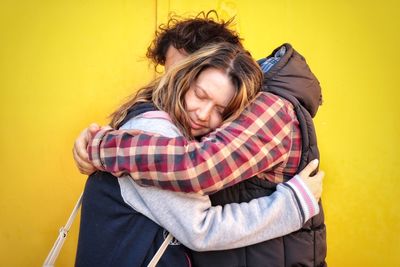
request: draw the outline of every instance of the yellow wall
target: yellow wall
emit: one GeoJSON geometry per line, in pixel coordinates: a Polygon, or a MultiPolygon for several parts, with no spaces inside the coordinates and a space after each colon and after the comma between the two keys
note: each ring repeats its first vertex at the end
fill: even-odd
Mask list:
{"type": "MultiPolygon", "coordinates": [[[[323,198],[328,228],[328,263],[332,266],[400,266],[400,208],[397,200],[400,184],[399,156],[400,116],[399,93],[395,83],[398,73],[400,57],[399,49],[400,45],[398,11],[400,6],[394,1],[289,1],[179,1],[33,1],[21,0],[0,2],[0,86],[1,146],[0,167],[3,173],[0,191],[0,265],[5,266],[40,266],[56,238],[59,227],[64,224],[85,182],[85,177],[79,174],[75,168],[71,155],[72,144],[81,129],[93,121],[107,123],[106,116],[134,89],[150,80],[154,74],[144,57],[145,50],[151,40],[156,24],[165,21],[169,10],[181,14],[194,14],[200,10],[217,9],[223,18],[237,15],[236,28],[245,39],[245,45],[258,59],[283,42],[289,42],[305,56],[321,83],[325,101],[316,119],[321,155],[321,166],[326,172],[323,198]]],[[[58,261],[58,266],[72,266],[74,261],[78,229],[76,220],[58,261]]]]}
{"type": "MultiPolygon", "coordinates": [[[[107,117],[122,100],[136,88],[150,80],[154,74],[143,54],[152,38],[155,27],[155,2],[147,1],[145,6],[142,1],[15,1],[0,5],[1,59],[0,63],[1,113],[1,152],[0,167],[3,184],[0,188],[1,233],[0,240],[0,266],[41,266],[56,237],[59,227],[65,223],[84,185],[86,177],[78,174],[71,156],[73,141],[80,131],[92,121],[107,122],[107,117]]],[[[77,241],[78,225],[77,220],[61,254],[57,266],[73,266],[77,241]]]]}

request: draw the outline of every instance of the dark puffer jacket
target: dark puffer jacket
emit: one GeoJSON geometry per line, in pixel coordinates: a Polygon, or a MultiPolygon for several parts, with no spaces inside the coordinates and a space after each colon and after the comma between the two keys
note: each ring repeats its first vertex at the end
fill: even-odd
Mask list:
{"type": "MultiPolygon", "coordinates": [[[[300,266],[326,266],[326,233],[323,210],[320,202],[320,213],[308,221],[300,230],[285,236],[247,247],[223,251],[197,252],[192,252],[192,258],[194,266],[218,267],[223,266],[235,267],[244,266],[250,267],[267,266],[275,267],[300,266]]],[[[284,44],[286,51],[284,55],[265,75],[263,90],[270,92],[288,100],[293,104],[299,123],[302,140],[302,153],[298,171],[304,168],[309,161],[319,157],[316,135],[312,119],[315,115],[322,101],[321,90],[318,80],[310,70],[304,58],[288,44],[284,44]]],[[[213,205],[222,205],[235,202],[247,202],[255,198],[272,194],[276,189],[276,184],[254,177],[250,179],[220,191],[210,197],[213,205]]],[[[273,57],[279,46],[271,55],[273,57]]]]}

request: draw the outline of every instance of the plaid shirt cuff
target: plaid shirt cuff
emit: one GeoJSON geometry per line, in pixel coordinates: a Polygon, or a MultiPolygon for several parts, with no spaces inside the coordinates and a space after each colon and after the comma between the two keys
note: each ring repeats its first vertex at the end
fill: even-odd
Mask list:
{"type": "Polygon", "coordinates": [[[297,175],[287,182],[281,185],[288,187],[295,193],[296,199],[298,203],[300,208],[300,212],[301,212],[304,219],[303,224],[307,221],[312,217],[319,213],[319,207],[318,203],[312,193],[307,186],[303,181],[300,176],[297,175]]]}
{"type": "Polygon", "coordinates": [[[101,144],[103,140],[103,137],[109,132],[113,130],[111,127],[104,127],[96,133],[92,139],[93,140],[89,140],[89,144],[87,148],[88,156],[89,154],[89,159],[95,167],[97,169],[102,171],[106,171],[104,164],[102,160],[101,148],[101,144]]]}

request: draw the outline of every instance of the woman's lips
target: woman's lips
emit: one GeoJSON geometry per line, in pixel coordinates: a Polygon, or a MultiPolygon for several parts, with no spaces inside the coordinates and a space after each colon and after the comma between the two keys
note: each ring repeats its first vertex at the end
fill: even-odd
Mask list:
{"type": "Polygon", "coordinates": [[[190,118],[190,123],[192,128],[196,130],[200,130],[201,129],[206,128],[206,127],[196,123],[191,119],[190,118]]]}

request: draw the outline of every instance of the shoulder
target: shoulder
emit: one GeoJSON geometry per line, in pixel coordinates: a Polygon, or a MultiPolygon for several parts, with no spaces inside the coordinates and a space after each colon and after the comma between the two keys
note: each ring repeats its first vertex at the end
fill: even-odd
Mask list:
{"type": "Polygon", "coordinates": [[[170,117],[166,112],[162,111],[149,111],[132,118],[123,125],[121,126],[120,130],[127,130],[132,129],[145,131],[154,133],[169,137],[175,137],[181,135],[181,134],[177,127],[173,123],[170,117]]]}
{"type": "Polygon", "coordinates": [[[267,105],[278,105],[282,107],[289,105],[291,105],[291,103],[285,99],[279,96],[269,92],[260,92],[256,99],[257,101],[265,103],[267,105]]]}
{"type": "Polygon", "coordinates": [[[160,111],[159,110],[155,111],[152,111],[146,112],[137,116],[136,118],[141,119],[141,118],[146,119],[163,119],[168,121],[172,123],[172,121],[169,115],[169,114],[164,111],[160,111]]]}
{"type": "Polygon", "coordinates": [[[282,112],[288,114],[290,114],[290,116],[293,116],[293,112],[294,108],[291,102],[279,96],[272,93],[266,92],[260,92],[256,99],[252,102],[262,110],[266,111],[269,113],[273,113],[282,112]]]}

